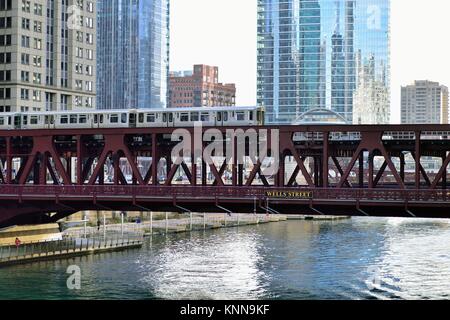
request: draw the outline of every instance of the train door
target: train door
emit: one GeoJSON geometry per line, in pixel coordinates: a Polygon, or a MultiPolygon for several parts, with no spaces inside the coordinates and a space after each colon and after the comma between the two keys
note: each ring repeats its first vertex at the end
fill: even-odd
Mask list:
{"type": "Polygon", "coordinates": [[[137,126],[137,121],[136,114],[134,113],[129,113],[129,127],[132,128],[136,128],[137,126]]]}
{"type": "Polygon", "coordinates": [[[17,129],[21,129],[21,115],[14,115],[14,128],[17,129]]]}
{"type": "Polygon", "coordinates": [[[223,126],[223,112],[217,112],[216,114],[216,118],[215,125],[218,126],[223,126]]]}

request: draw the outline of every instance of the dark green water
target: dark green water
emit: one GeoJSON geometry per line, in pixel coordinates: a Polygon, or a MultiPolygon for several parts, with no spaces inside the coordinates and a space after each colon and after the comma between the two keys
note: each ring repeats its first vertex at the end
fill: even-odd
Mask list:
{"type": "Polygon", "coordinates": [[[337,222],[290,222],[169,236],[165,237],[155,237],[141,249],[65,260],[10,267],[0,269],[0,299],[7,299],[450,299],[450,220],[382,219],[356,218],[352,220],[337,222]],[[78,265],[81,270],[81,290],[68,290],[66,283],[68,276],[66,272],[69,265],[78,265]],[[370,283],[377,283],[376,288],[370,287],[370,283]]]}

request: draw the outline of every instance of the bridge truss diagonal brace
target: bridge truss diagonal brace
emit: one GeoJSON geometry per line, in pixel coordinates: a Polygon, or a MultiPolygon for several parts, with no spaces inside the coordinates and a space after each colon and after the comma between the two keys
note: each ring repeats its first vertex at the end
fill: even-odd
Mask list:
{"type": "MultiPolygon", "coordinates": [[[[26,184],[27,179],[30,174],[32,169],[36,162],[38,154],[42,155],[45,159],[48,153],[51,156],[55,164],[56,169],[58,174],[62,177],[64,184],[69,185],[71,184],[71,180],[68,174],[61,161],[60,155],[58,153],[54,145],[53,136],[38,136],[33,138],[33,148],[31,154],[27,159],[25,163],[24,168],[20,175],[19,180],[19,184],[26,184]]],[[[46,167],[46,158],[44,161],[41,161],[40,166],[46,167]]],[[[46,181],[44,181],[40,184],[46,184],[46,181]]]]}
{"type": "Polygon", "coordinates": [[[313,181],[304,164],[304,160],[303,159],[297,152],[291,140],[290,139],[290,143],[288,149],[291,153],[295,160],[296,160],[298,168],[299,168],[307,183],[311,188],[315,188],[315,185],[313,181]]]}
{"type": "Polygon", "coordinates": [[[450,163],[450,153],[449,153],[443,163],[440,169],[431,186],[431,189],[436,189],[438,185],[439,181],[440,181],[444,178],[444,174],[447,174],[447,168],[450,163]]]}
{"type": "MultiPolygon", "coordinates": [[[[348,167],[347,168],[338,185],[338,188],[342,188],[348,179],[349,175],[360,155],[363,151],[368,151],[370,155],[369,159],[372,163],[374,151],[378,150],[384,158],[391,172],[394,176],[397,182],[401,189],[405,189],[405,184],[392,161],[385,148],[382,140],[383,132],[362,132],[362,139],[355,152],[348,167]]],[[[373,177],[369,177],[370,179],[371,188],[374,188],[373,177]]]]}
{"type": "MultiPolygon", "coordinates": [[[[136,160],[129,149],[125,144],[123,135],[105,135],[105,145],[102,152],[99,157],[98,163],[94,169],[92,175],[89,180],[89,185],[94,185],[96,181],[99,176],[100,172],[104,167],[107,158],[111,154],[117,158],[117,162],[120,158],[119,155],[122,153],[128,161],[131,168],[134,176],[137,180],[140,185],[144,185],[145,182],[136,164],[136,160]]],[[[119,175],[118,179],[127,181],[123,176],[120,169],[117,172],[119,175]]],[[[78,161],[82,161],[79,158],[78,161]]]]}

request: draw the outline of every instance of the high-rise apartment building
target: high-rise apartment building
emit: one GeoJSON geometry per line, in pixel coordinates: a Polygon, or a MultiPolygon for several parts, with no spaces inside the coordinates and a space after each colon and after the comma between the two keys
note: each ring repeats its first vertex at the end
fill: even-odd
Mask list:
{"type": "Polygon", "coordinates": [[[169,0],[98,0],[98,40],[97,63],[98,78],[97,87],[97,109],[120,109],[163,108],[167,107],[169,62],[169,0]]]}
{"type": "Polygon", "coordinates": [[[449,124],[449,93],[447,87],[439,84],[438,82],[424,81],[415,81],[414,84],[406,86],[401,88],[401,120],[402,124],[449,124]]]}
{"type": "Polygon", "coordinates": [[[258,0],[258,49],[257,90],[258,105],[266,107],[267,123],[292,123],[305,112],[316,109],[329,109],[344,116],[348,122],[353,122],[354,99],[367,83],[360,78],[356,59],[360,56],[362,65],[372,64],[372,77],[376,82],[377,90],[387,94],[381,110],[388,110],[390,102],[389,88],[390,82],[390,0],[258,0]]]}
{"type": "Polygon", "coordinates": [[[185,108],[194,107],[231,106],[235,106],[236,88],[235,84],[225,84],[219,83],[219,72],[218,67],[203,65],[195,65],[193,71],[175,72],[170,72],[169,91],[169,106],[176,108],[187,107],[185,108]]]}
{"type": "Polygon", "coordinates": [[[96,0],[0,0],[0,112],[31,111],[46,111],[75,110],[83,108],[95,108],[96,85],[96,69],[95,62],[96,40],[96,0]]]}

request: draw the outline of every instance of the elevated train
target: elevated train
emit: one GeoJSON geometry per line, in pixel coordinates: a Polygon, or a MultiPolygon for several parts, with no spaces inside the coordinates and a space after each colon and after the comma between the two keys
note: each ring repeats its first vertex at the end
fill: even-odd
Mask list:
{"type": "Polygon", "coordinates": [[[182,127],[191,127],[197,122],[202,122],[203,126],[253,126],[264,125],[264,108],[258,107],[213,107],[209,108],[192,108],[121,110],[68,111],[62,112],[26,112],[4,113],[0,114],[0,130],[13,130],[22,129],[26,130],[41,129],[64,129],[71,128],[75,129],[112,128],[182,127]]]}

